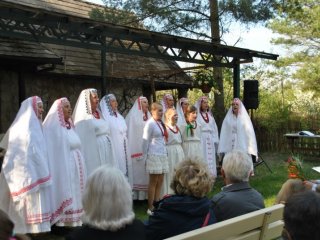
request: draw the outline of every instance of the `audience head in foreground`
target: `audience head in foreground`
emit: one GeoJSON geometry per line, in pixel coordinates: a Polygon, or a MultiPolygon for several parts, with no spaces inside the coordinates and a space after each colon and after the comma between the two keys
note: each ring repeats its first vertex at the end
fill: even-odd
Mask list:
{"type": "Polygon", "coordinates": [[[133,211],[132,193],[131,188],[127,180],[121,171],[116,168],[104,165],[95,170],[89,177],[85,188],[82,200],[84,212],[83,219],[83,226],[69,235],[66,239],[102,239],[106,238],[111,239],[132,239],[132,236],[137,236],[137,239],[145,239],[145,236],[143,224],[139,221],[135,219],[135,215],[133,211]]]}
{"type": "Polygon", "coordinates": [[[285,227],[287,234],[287,240],[320,240],[320,197],[319,193],[311,191],[305,191],[293,195],[289,198],[285,206],[284,213],[284,217],[285,227]]]}
{"type": "Polygon", "coordinates": [[[253,169],[253,165],[252,160],[250,155],[242,151],[237,150],[233,150],[225,155],[222,166],[221,172],[226,186],[222,188],[221,192],[213,196],[212,200],[213,204],[213,208],[216,215],[218,221],[221,221],[238,216],[257,210],[264,208],[264,201],[262,195],[254,189],[249,185],[249,178],[252,173],[253,169]]]}
{"type": "Polygon", "coordinates": [[[217,222],[213,211],[210,207],[210,200],[205,196],[211,191],[213,184],[213,179],[210,173],[209,173],[207,165],[202,162],[192,161],[188,159],[177,164],[171,185],[175,195],[168,195],[158,202],[153,214],[146,223],[147,239],[157,240],[166,238],[199,228],[217,222]]]}

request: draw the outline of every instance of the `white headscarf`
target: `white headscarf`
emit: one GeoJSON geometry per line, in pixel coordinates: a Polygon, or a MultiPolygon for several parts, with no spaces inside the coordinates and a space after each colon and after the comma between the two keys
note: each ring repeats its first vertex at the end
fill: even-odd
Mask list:
{"type": "MultiPolygon", "coordinates": [[[[168,99],[173,99],[173,96],[172,95],[167,93],[167,94],[164,95],[161,101],[161,104],[163,108],[163,113],[168,109],[167,100],[168,99]]],[[[173,107],[174,109],[174,106],[173,107]]]]}
{"type": "Polygon", "coordinates": [[[47,115],[43,123],[44,135],[47,143],[49,164],[52,177],[52,185],[50,190],[51,206],[52,214],[51,224],[56,223],[64,212],[68,209],[68,206],[73,202],[72,193],[69,175],[70,171],[69,163],[71,154],[70,149],[67,132],[68,131],[67,127],[73,127],[72,121],[70,118],[66,124],[63,112],[63,104],[69,101],[65,98],[60,98],[54,102],[47,115]]]}
{"type": "Polygon", "coordinates": [[[100,107],[103,118],[105,119],[110,127],[110,133],[111,131],[110,137],[112,142],[114,143],[113,148],[114,146],[115,157],[119,166],[120,170],[127,176],[130,183],[132,184],[132,163],[130,157],[130,151],[127,145],[127,126],[125,120],[122,116],[116,108],[116,110],[112,109],[111,104],[111,100],[116,100],[115,94],[108,94],[101,99],[100,103],[100,107]]]}
{"type": "Polygon", "coordinates": [[[41,122],[38,118],[38,103],[42,101],[39,97],[33,96],[23,101],[14,121],[8,131],[9,136],[8,141],[8,146],[6,154],[4,158],[3,167],[3,171],[8,184],[13,201],[18,201],[23,198],[29,193],[38,191],[42,187],[46,186],[50,184],[51,178],[49,171],[47,157],[47,150],[43,133],[41,122]]]}
{"type": "MultiPolygon", "coordinates": [[[[211,123],[211,128],[214,133],[214,142],[217,143],[219,142],[219,137],[217,125],[210,109],[209,107],[206,112],[208,116],[209,122],[210,125],[211,123]]],[[[195,104],[196,109],[197,107],[197,122],[205,129],[206,129],[204,126],[206,123],[202,116],[201,115],[201,105],[203,100],[208,100],[208,98],[207,96],[203,96],[198,99],[198,100],[195,104]]]]}
{"type": "Polygon", "coordinates": [[[90,174],[96,167],[101,165],[100,164],[99,149],[95,129],[95,125],[93,124],[94,118],[91,108],[91,104],[90,97],[91,93],[97,93],[97,89],[86,89],[81,92],[78,99],[73,112],[73,120],[75,127],[75,129],[81,141],[82,145],[83,154],[86,161],[87,173],[90,174]]]}
{"type": "MultiPolygon", "coordinates": [[[[248,153],[257,157],[257,147],[256,138],[253,126],[250,118],[243,104],[240,99],[237,98],[233,100],[239,103],[239,107],[238,114],[236,118],[237,130],[237,138],[236,140],[237,144],[236,149],[244,151],[248,153]]],[[[235,121],[235,116],[232,110],[232,105],[228,111],[222,125],[220,136],[220,140],[218,149],[218,153],[226,153],[232,151],[232,146],[231,142],[233,137],[232,129],[235,121]]]]}
{"type": "Polygon", "coordinates": [[[186,122],[184,113],[182,107],[182,103],[188,102],[188,98],[183,98],[185,97],[181,98],[180,98],[176,105],[176,109],[178,116],[178,120],[177,124],[179,128],[183,128],[182,127],[187,125],[187,122],[186,122]]]}
{"type": "Polygon", "coordinates": [[[73,118],[74,125],[83,120],[93,118],[91,106],[90,96],[92,92],[97,94],[97,90],[93,88],[89,88],[89,89],[82,90],[82,91],[80,94],[76,104],[74,108],[72,119],[73,118]]]}
{"type": "Polygon", "coordinates": [[[142,100],[148,99],[145,97],[141,96],[136,99],[136,100],[134,104],[128,113],[125,119],[128,129],[128,136],[129,146],[131,154],[131,158],[133,159],[142,158],[143,153],[142,150],[142,140],[143,130],[146,122],[151,116],[150,112],[148,110],[146,116],[144,112],[143,111],[141,105],[142,100]]]}

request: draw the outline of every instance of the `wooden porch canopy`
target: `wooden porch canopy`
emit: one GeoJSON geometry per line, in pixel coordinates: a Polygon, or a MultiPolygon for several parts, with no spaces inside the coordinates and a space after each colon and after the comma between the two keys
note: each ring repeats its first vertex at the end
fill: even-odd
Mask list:
{"type": "Polygon", "coordinates": [[[139,29],[127,27],[70,15],[27,6],[3,0],[0,3],[0,36],[39,43],[46,43],[92,49],[101,51],[101,85],[102,95],[105,95],[106,85],[106,68],[106,53],[118,53],[165,59],[173,61],[179,61],[200,64],[210,67],[224,67],[233,68],[234,72],[234,96],[239,98],[240,92],[240,64],[252,62],[254,57],[273,60],[277,60],[278,55],[241,48],[234,47],[203,41],[191,39],[139,29]]]}

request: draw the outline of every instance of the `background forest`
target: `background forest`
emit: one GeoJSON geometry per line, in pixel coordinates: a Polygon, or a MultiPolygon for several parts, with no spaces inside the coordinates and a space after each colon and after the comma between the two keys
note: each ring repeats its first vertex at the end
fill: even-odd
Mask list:
{"type": "MultiPolygon", "coordinates": [[[[320,100],[319,96],[320,88],[320,9],[319,0],[200,0],[185,1],[179,0],[103,0],[107,8],[103,11],[97,9],[91,12],[91,17],[97,19],[130,26],[146,28],[150,30],[214,42],[224,44],[224,36],[229,30],[232,23],[237,23],[248,28],[253,28],[258,24],[262,24],[276,33],[277,38],[272,40],[273,44],[282,46],[286,51],[280,55],[278,61],[257,61],[253,64],[246,64],[241,66],[241,89],[243,89],[243,80],[254,79],[259,81],[259,108],[250,112],[255,128],[261,150],[282,150],[284,143],[283,134],[303,130],[307,130],[320,134],[320,100]]],[[[232,71],[228,69],[216,68],[207,68],[188,73],[194,78],[195,88],[187,93],[193,103],[203,92],[195,87],[200,81],[208,83],[212,87],[211,92],[207,94],[212,101],[213,112],[219,127],[233,96],[232,81],[232,71]]],[[[177,95],[174,89],[172,94],[177,95]]],[[[164,93],[159,92],[159,97],[164,93]]],[[[237,47],[237,41],[233,44],[237,47]]]]}

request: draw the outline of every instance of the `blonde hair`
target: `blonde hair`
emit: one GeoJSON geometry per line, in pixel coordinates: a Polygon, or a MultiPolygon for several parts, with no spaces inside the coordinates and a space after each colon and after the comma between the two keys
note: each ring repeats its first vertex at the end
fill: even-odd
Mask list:
{"type": "Polygon", "coordinates": [[[131,188],[127,180],[123,174],[119,169],[105,165],[104,165],[96,169],[89,177],[84,192],[82,200],[84,212],[83,221],[85,223],[96,228],[104,230],[116,231],[128,224],[132,223],[135,216],[132,208],[133,202],[132,197],[131,188]]]}
{"type": "Polygon", "coordinates": [[[302,192],[306,190],[306,188],[301,179],[288,179],[282,186],[276,197],[275,204],[282,203],[286,203],[289,198],[290,197],[294,194],[300,192],[302,192]]]}
{"type": "Polygon", "coordinates": [[[170,121],[171,123],[171,118],[169,121],[169,117],[173,115],[173,111],[174,112],[176,113],[177,111],[173,108],[169,108],[169,110],[168,108],[164,114],[165,116],[165,122],[167,125],[170,121]]]}
{"type": "Polygon", "coordinates": [[[176,167],[174,176],[170,186],[174,192],[178,195],[185,195],[192,196],[200,198],[206,196],[206,194],[210,192],[214,183],[214,179],[209,172],[207,165],[199,161],[186,160],[179,163],[176,167]]]}

